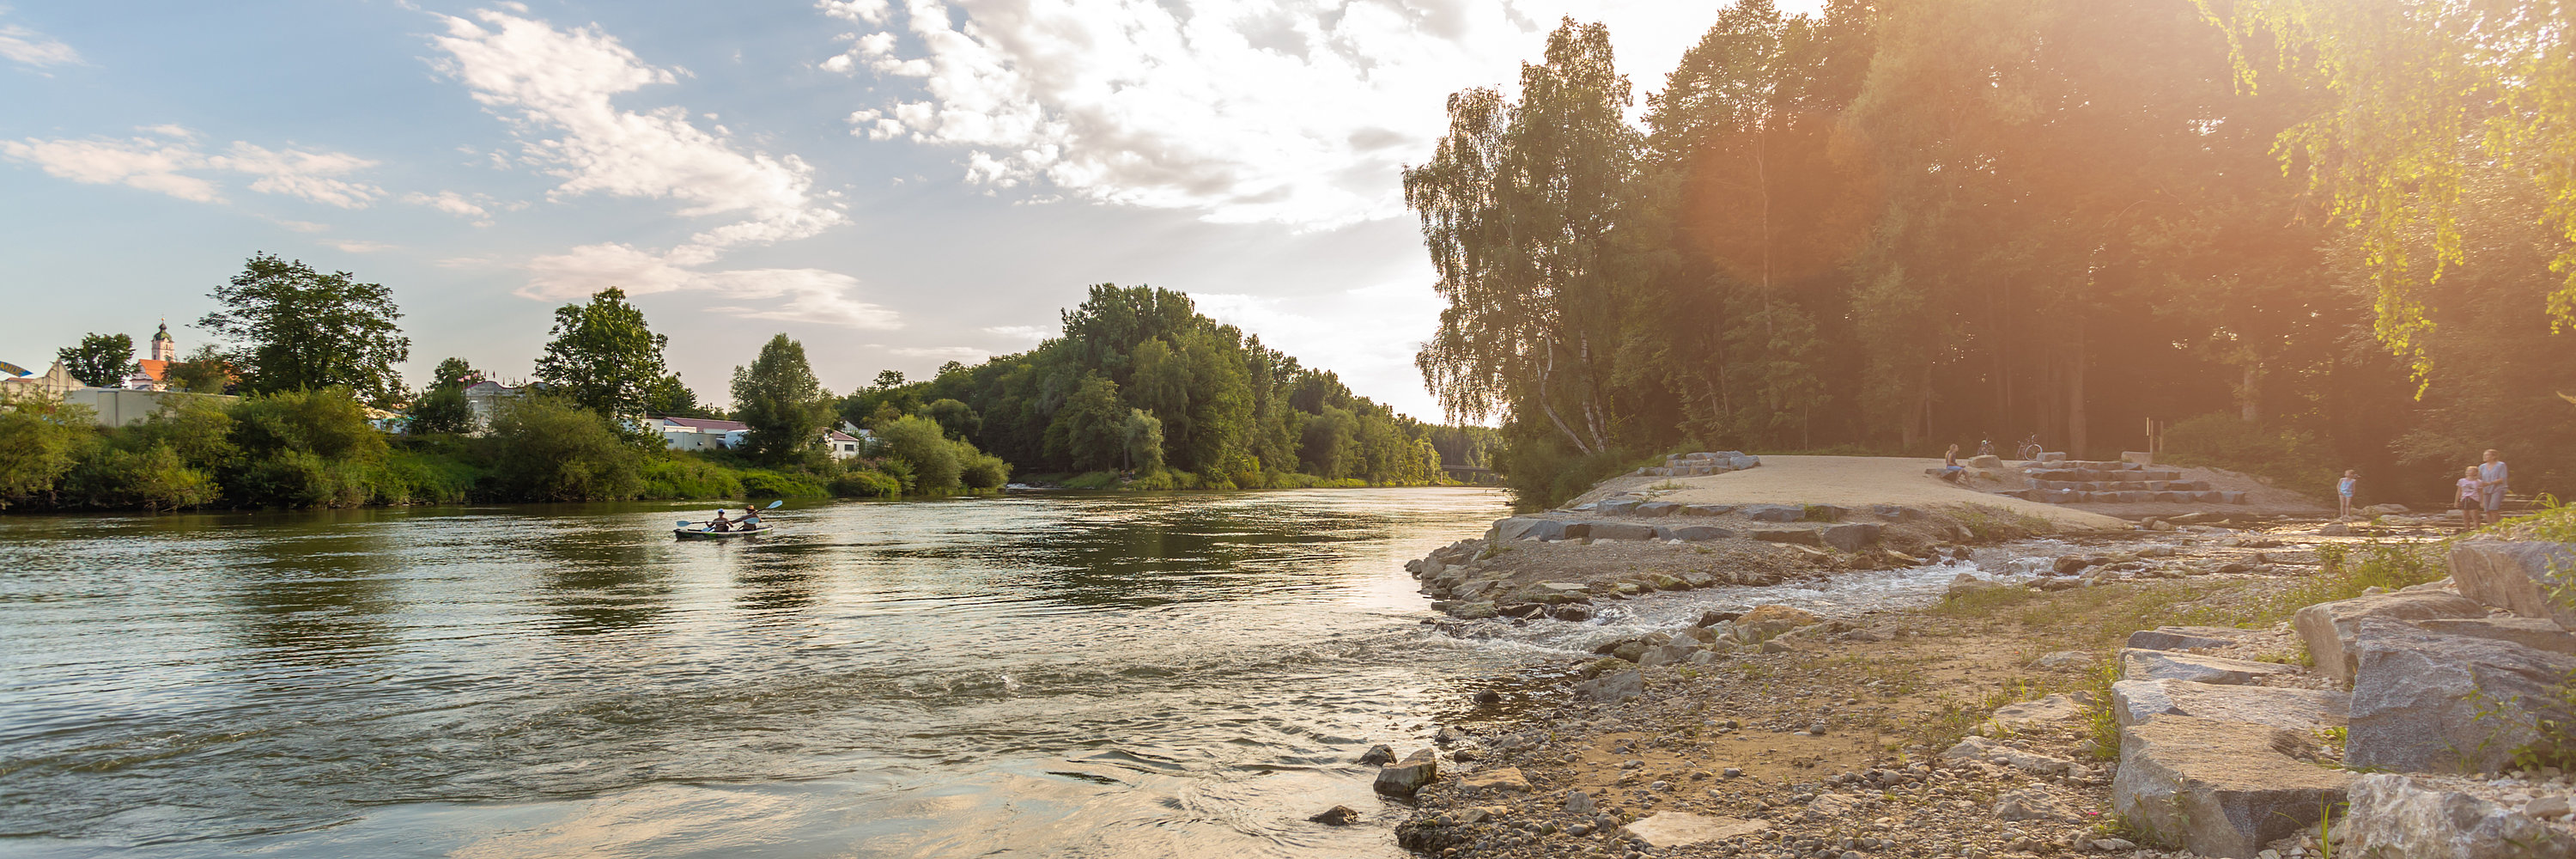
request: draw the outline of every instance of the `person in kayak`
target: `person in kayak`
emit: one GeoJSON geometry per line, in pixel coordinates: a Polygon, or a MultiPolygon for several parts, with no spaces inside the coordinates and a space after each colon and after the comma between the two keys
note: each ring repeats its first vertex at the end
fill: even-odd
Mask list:
{"type": "Polygon", "coordinates": [[[761,527],[760,519],[757,509],[747,504],[744,510],[744,514],[738,519],[739,529],[744,531],[757,530],[761,527]]]}
{"type": "Polygon", "coordinates": [[[731,520],[727,519],[725,511],[720,509],[715,512],[714,518],[706,522],[706,530],[710,532],[725,532],[733,530],[731,520]]]}

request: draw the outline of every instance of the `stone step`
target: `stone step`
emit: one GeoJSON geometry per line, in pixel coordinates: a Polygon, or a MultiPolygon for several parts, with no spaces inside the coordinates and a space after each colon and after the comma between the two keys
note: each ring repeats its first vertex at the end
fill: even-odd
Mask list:
{"type": "Polygon", "coordinates": [[[2095,503],[2176,503],[2247,504],[2244,492],[2206,490],[2192,491],[2090,491],[2067,489],[2040,489],[2034,488],[1993,493],[2027,500],[2056,504],[2095,503]]]}
{"type": "Polygon", "coordinates": [[[2169,481],[2181,479],[2181,471],[2172,469],[2114,468],[2052,468],[2025,469],[2025,475],[2036,480],[2065,481],[2169,481]]]}
{"type": "Polygon", "coordinates": [[[2033,480],[2031,489],[2067,489],[2083,491],[2203,491],[2211,488],[2206,481],[2152,480],[2084,481],[2033,480]]]}

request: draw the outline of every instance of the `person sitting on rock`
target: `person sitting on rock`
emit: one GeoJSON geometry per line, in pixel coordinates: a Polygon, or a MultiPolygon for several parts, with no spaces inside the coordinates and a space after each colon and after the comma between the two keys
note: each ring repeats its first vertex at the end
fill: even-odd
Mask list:
{"type": "Polygon", "coordinates": [[[1964,473],[1965,469],[1957,460],[1957,455],[1960,450],[1960,446],[1954,443],[1949,446],[1945,454],[1943,479],[1955,481],[1964,473]]]}

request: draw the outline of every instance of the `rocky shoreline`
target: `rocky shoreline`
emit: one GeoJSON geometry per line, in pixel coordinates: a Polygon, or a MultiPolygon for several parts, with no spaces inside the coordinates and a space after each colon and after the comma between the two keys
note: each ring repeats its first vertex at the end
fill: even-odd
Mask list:
{"type": "Polygon", "coordinates": [[[1409,565],[1437,606],[1463,624],[1593,624],[1632,601],[1691,599],[1690,591],[1719,587],[1740,600],[1871,570],[1967,566],[1934,607],[1821,613],[1779,604],[1713,608],[1684,624],[1600,642],[1595,655],[1500,679],[1473,704],[1444,714],[1436,740],[1382,769],[1378,792],[1406,805],[1396,838],[1405,849],[1440,857],[1647,856],[1911,857],[1961,859],[2069,855],[2304,857],[2325,855],[2568,856],[2576,837],[2560,806],[2576,800],[2566,773],[2534,767],[2518,775],[2493,752],[2428,766],[2420,749],[2461,746],[2458,732],[2422,729],[2495,715],[2427,701],[2511,666],[2529,683],[2502,688],[2541,698],[2561,660],[2576,670],[2576,644],[2541,598],[2549,581],[2516,565],[2461,594],[2462,578],[2322,605],[2257,627],[2164,628],[2166,618],[2243,616],[2246,605],[2292,598],[2332,568],[2353,536],[2428,539],[2430,532],[2223,512],[2143,520],[2124,532],[2067,533],[1972,507],[1657,504],[1651,497],[1610,497],[1580,507],[1514,518],[1409,565]],[[2346,652],[2411,654],[2417,665],[2400,695],[2342,669],[2346,652]],[[2363,772],[2380,723],[2409,726],[2416,773],[2363,772]],[[2423,635],[2490,642],[2463,663],[2458,642],[2426,642],[2423,635]]]}

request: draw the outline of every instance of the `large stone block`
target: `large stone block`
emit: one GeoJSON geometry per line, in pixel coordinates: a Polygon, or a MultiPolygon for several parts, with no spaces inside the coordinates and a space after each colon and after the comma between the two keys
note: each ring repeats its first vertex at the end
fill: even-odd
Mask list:
{"type": "Polygon", "coordinates": [[[2209,684],[2177,680],[2121,680],[2112,685],[2112,707],[2115,720],[2123,726],[2143,724],[2159,719],[2180,716],[2258,724],[2305,733],[2346,724],[2351,697],[2342,692],[2289,688],[2209,684]]]}
{"type": "Polygon", "coordinates": [[[1678,511],[1676,515],[1695,516],[1716,516],[1732,512],[1736,509],[1735,505],[1696,505],[1685,505],[1682,510],[1678,511]]]}
{"type": "Polygon", "coordinates": [[[2461,594],[2482,603],[2503,608],[2521,616],[2551,619],[2563,627],[2576,628],[2576,611],[2548,599],[2548,592],[2576,571],[2576,545],[2535,541],[2472,540],[2455,544],[2448,557],[2451,575],[2461,594]]]}
{"type": "Polygon", "coordinates": [[[2507,641],[2547,652],[2576,655],[2576,633],[2571,633],[2551,620],[2513,616],[2415,620],[2417,626],[2436,633],[2507,641]]]}
{"type": "Polygon", "coordinates": [[[2563,720],[2570,716],[2552,701],[2554,686],[2576,668],[2576,657],[2537,650],[2507,641],[2438,634],[2394,619],[2364,618],[2350,646],[2357,662],[2345,759],[2356,766],[2420,772],[2477,772],[2508,768],[2513,750],[2531,741],[2530,712],[2563,720]]]}
{"type": "Polygon", "coordinates": [[[1606,515],[1630,515],[1643,502],[1633,499],[1613,499],[1600,501],[1594,512],[1606,515]]]}
{"type": "Polygon", "coordinates": [[[1656,530],[1653,526],[1628,523],[1590,522],[1587,535],[1595,539],[1642,540],[1654,538],[1656,530]]]}
{"type": "Polygon", "coordinates": [[[1530,537],[1546,523],[1554,520],[1532,517],[1515,517],[1498,520],[1494,523],[1496,541],[1511,541],[1530,537]]]}
{"type": "Polygon", "coordinates": [[[1799,522],[1805,515],[1803,506],[1763,504],[1740,506],[1736,512],[1750,519],[1762,522],[1799,522]]]}
{"type": "Polygon", "coordinates": [[[1629,836],[1651,848],[1663,850],[1753,835],[1767,830],[1770,824],[1766,821],[1705,816],[1681,811],[1662,811],[1622,827],[1629,836]]]}
{"type": "Polygon", "coordinates": [[[1410,756],[1403,762],[1383,767],[1372,785],[1376,792],[1390,796],[1411,797],[1421,788],[1437,780],[1437,758],[1427,748],[1410,756]]]}
{"type": "Polygon", "coordinates": [[[1682,505],[1672,502],[1655,501],[1639,504],[1633,511],[1635,515],[1647,517],[1662,517],[1671,515],[1680,509],[1682,505]]]}
{"type": "Polygon", "coordinates": [[[2262,725],[2179,716],[2168,716],[2123,729],[2120,766],[2112,788],[2112,809],[2125,821],[2157,840],[2210,857],[2254,857],[2270,841],[2316,830],[2319,817],[2333,804],[2342,801],[2353,775],[2310,763],[2312,742],[2303,734],[2262,725]]]}
{"type": "Polygon", "coordinates": [[[1879,540],[1884,526],[1872,523],[1835,524],[1821,530],[1818,538],[1825,544],[1847,551],[1856,551],[1879,540]]]}
{"type": "Polygon", "coordinates": [[[2338,680],[2352,680],[2355,661],[2347,650],[2362,619],[2374,617],[2403,621],[2433,618],[2484,618],[2486,609],[2473,600],[2448,592],[2430,591],[2381,594],[2307,606],[2296,613],[2292,624],[2307,646],[2321,673],[2338,680]]]}
{"type": "Polygon", "coordinates": [[[1643,677],[1640,671],[1632,669],[1605,674],[1594,679],[1576,684],[1575,691],[1586,698],[1605,703],[1615,703],[1639,696],[1643,693],[1643,677]]]}
{"type": "Polygon", "coordinates": [[[1689,525],[1685,526],[1660,526],[1655,529],[1659,539],[1676,539],[1693,542],[1716,540],[1735,536],[1735,532],[1722,527],[1706,525],[1689,525]]]}
{"type": "Polygon", "coordinates": [[[2126,642],[2128,648],[2163,650],[2182,650],[2209,647],[2228,646],[2253,634],[2245,630],[2217,627],[2163,626],[2156,629],[2133,632],[2126,642]]]}
{"type": "Polygon", "coordinates": [[[2339,852],[2365,857],[2403,857],[2407,859],[2495,859],[2501,857],[2540,859],[2569,859],[2576,856],[2576,841],[2516,807],[2508,807],[2459,789],[2459,785],[2441,777],[2375,773],[2362,776],[2349,789],[2349,808],[2335,830],[2346,843],[2339,852]]]}
{"type": "Polygon", "coordinates": [[[1569,522],[1551,519],[1542,521],[1531,530],[1530,535],[1540,540],[1557,541],[1582,538],[1590,535],[1590,524],[1581,522],[1569,522]]]}
{"type": "Polygon", "coordinates": [[[2123,678],[2133,680],[2178,680],[2209,684],[2236,685],[2251,683],[2262,677],[2298,673],[2298,669],[2287,665],[2179,652],[2133,648],[2122,650],[2121,657],[2123,678]]]}
{"type": "Polygon", "coordinates": [[[1791,529],[1763,529],[1750,531],[1747,536],[1757,541],[1788,543],[1812,546],[1823,546],[1824,542],[1818,530],[1805,528],[1793,528],[1791,529]]]}

